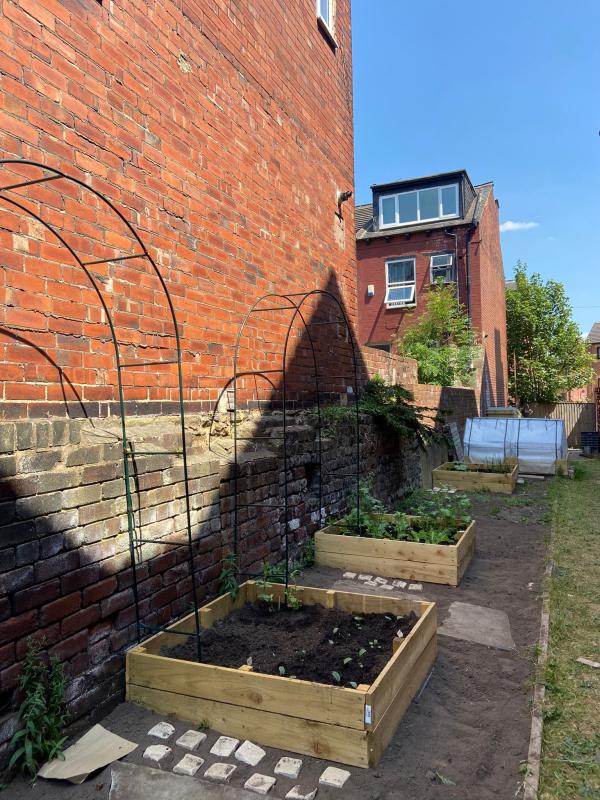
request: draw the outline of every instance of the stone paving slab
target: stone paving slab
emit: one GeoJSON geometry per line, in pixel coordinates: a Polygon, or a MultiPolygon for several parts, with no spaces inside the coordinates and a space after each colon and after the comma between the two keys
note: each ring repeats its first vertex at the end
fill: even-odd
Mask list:
{"type": "Polygon", "coordinates": [[[508,615],[503,611],[472,604],[459,602],[453,602],[449,607],[447,617],[438,629],[439,634],[466,641],[504,650],[515,650],[515,644],[512,637],[508,615]]]}
{"type": "Polygon", "coordinates": [[[226,785],[209,783],[197,777],[191,778],[125,762],[116,762],[111,769],[111,782],[109,800],[170,800],[188,800],[192,798],[200,800],[256,800],[257,795],[242,789],[226,785]]]}

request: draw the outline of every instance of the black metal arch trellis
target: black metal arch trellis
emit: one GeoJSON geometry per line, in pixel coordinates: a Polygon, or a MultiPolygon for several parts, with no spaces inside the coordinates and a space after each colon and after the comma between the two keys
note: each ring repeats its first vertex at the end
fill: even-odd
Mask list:
{"type": "MultiPolygon", "coordinates": [[[[237,563],[238,557],[239,509],[257,507],[265,509],[278,509],[283,512],[285,567],[285,586],[287,591],[289,580],[289,530],[288,473],[289,467],[287,425],[287,399],[286,364],[291,333],[298,318],[301,322],[309,343],[314,371],[314,384],[317,414],[318,489],[318,509],[320,524],[324,522],[322,517],[323,467],[321,396],[322,380],[345,379],[353,378],[353,391],[356,419],[356,476],[357,513],[360,513],[360,416],[358,400],[359,381],[357,356],[353,333],[342,303],[335,294],[327,290],[311,290],[306,292],[282,294],[270,293],[259,298],[247,312],[239,328],[235,344],[233,377],[231,381],[233,389],[233,455],[234,459],[233,478],[233,551],[237,563]],[[245,377],[260,377],[274,387],[270,374],[280,375],[281,387],[283,462],[283,505],[272,505],[261,503],[239,503],[238,495],[239,477],[239,441],[238,426],[242,421],[238,416],[238,379],[245,377]],[[293,311],[287,324],[281,366],[273,369],[239,371],[240,349],[247,323],[254,314],[293,311]],[[315,341],[310,330],[312,326],[344,324],[351,346],[353,375],[321,375],[315,348],[315,341]],[[323,297],[332,301],[341,315],[334,319],[322,321],[307,321],[303,309],[308,300],[317,297],[323,297]],[[284,305],[276,305],[279,301],[284,305]]],[[[249,578],[249,573],[240,573],[249,578]]]]}
{"type": "MultiPolygon", "coordinates": [[[[82,181],[57,169],[38,162],[18,159],[1,159],[0,167],[29,167],[43,170],[44,174],[40,177],[21,181],[0,187],[0,200],[34,218],[59,241],[69,253],[88,278],[102,306],[110,332],[115,354],[115,362],[117,370],[123,464],[134,598],[138,642],[146,635],[161,631],[164,627],[147,625],[141,621],[137,567],[142,560],[141,547],[145,544],[156,544],[174,547],[187,546],[192,585],[192,596],[195,621],[195,634],[199,661],[201,657],[200,628],[198,605],[198,594],[195,575],[187,456],[180,333],[173,303],[167,286],[156,264],[139,235],[120,210],[102,194],[82,181]],[[174,332],[176,357],[172,359],[123,361],[115,326],[104,294],[89,268],[100,264],[126,261],[135,258],[145,259],[156,276],[165,295],[174,332]],[[37,212],[4,193],[13,193],[20,189],[55,181],[63,181],[78,186],[96,197],[112,215],[124,225],[139,247],[141,252],[111,258],[83,261],[76,251],[56,229],[37,212]],[[122,376],[123,370],[151,366],[156,367],[163,364],[176,364],[181,436],[181,450],[137,450],[128,438],[125,396],[122,376]],[[174,542],[157,539],[139,538],[136,534],[131,486],[131,465],[135,457],[145,455],[176,455],[182,457],[187,537],[187,541],[174,542]]],[[[24,201],[29,198],[15,195],[24,201]]],[[[190,631],[181,635],[190,636],[190,631]]]]}

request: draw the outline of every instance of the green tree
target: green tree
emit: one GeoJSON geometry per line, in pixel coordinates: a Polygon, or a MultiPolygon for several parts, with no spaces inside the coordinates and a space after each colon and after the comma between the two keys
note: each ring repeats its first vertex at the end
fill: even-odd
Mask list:
{"type": "Polygon", "coordinates": [[[551,280],[544,282],[539,274],[528,275],[526,263],[519,261],[515,269],[515,285],[507,287],[506,294],[509,373],[509,390],[511,397],[521,405],[537,402],[557,402],[562,394],[574,388],[584,386],[592,379],[592,358],[572,317],[572,308],[566,296],[563,284],[551,280]]]}
{"type": "Polygon", "coordinates": [[[458,301],[455,285],[439,282],[432,288],[427,298],[424,311],[398,342],[398,352],[402,355],[416,359],[418,366],[418,375],[420,383],[448,386],[458,385],[473,385],[475,376],[474,362],[479,352],[479,346],[465,309],[458,301]]]}

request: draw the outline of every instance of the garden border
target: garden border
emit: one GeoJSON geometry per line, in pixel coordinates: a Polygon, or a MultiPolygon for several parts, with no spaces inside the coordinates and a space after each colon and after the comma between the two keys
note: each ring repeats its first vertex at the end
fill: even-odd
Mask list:
{"type": "MultiPolygon", "coordinates": [[[[440,545],[336,534],[335,530],[340,528],[335,523],[315,533],[315,561],[318,566],[330,567],[397,578],[458,586],[475,552],[476,542],[475,519],[462,533],[456,544],[440,545]]],[[[393,521],[393,515],[385,514],[379,516],[393,521]]]]}
{"type": "MultiPolygon", "coordinates": [[[[401,615],[414,611],[420,618],[408,636],[393,641],[393,655],[372,685],[362,684],[354,689],[253,672],[245,663],[237,669],[175,659],[160,655],[161,649],[180,644],[192,621],[190,614],[129,651],[127,655],[127,699],[163,714],[171,714],[198,724],[201,720],[218,731],[266,745],[360,767],[376,766],[409,705],[430,673],[437,654],[437,628],[435,603],[407,600],[392,596],[369,595],[299,586],[296,591],[303,604],[336,608],[352,613],[389,613],[401,615]]],[[[228,593],[200,608],[201,626],[206,629],[233,611],[256,599],[258,586],[253,580],[241,585],[235,601],[228,593]]],[[[276,600],[285,600],[285,586],[271,583],[269,590],[276,600]]]]}

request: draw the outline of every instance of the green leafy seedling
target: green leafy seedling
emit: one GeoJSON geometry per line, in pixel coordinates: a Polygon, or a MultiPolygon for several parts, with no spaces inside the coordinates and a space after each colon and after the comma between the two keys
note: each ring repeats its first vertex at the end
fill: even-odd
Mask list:
{"type": "Polygon", "coordinates": [[[343,662],[344,666],[345,666],[352,662],[352,657],[347,657],[343,659],[343,662]]]}
{"type": "Polygon", "coordinates": [[[341,681],[341,678],[340,673],[336,671],[332,671],[331,674],[334,680],[338,683],[342,682],[341,681]]]}

